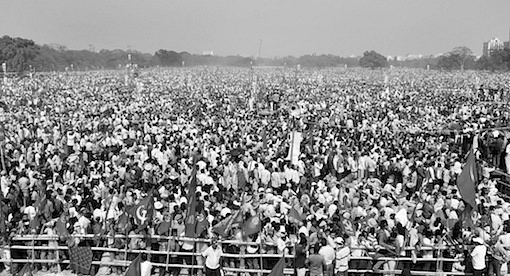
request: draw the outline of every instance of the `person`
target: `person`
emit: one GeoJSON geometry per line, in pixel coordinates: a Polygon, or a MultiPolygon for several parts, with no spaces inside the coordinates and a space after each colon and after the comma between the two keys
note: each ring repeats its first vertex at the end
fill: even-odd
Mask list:
{"type": "Polygon", "coordinates": [[[205,276],[221,276],[221,257],[223,253],[221,246],[218,245],[218,238],[214,236],[211,240],[211,245],[205,249],[202,253],[202,255],[205,259],[205,276]]]}
{"type": "Polygon", "coordinates": [[[311,253],[305,262],[309,268],[310,276],[323,276],[325,271],[326,271],[326,261],[323,256],[319,254],[320,246],[319,244],[316,244],[313,249],[312,255],[311,253]]]}
{"type": "MultiPolygon", "coordinates": [[[[395,256],[395,247],[389,242],[390,238],[390,233],[387,220],[383,220],[379,223],[380,229],[377,234],[377,238],[378,244],[381,248],[377,253],[374,259],[382,257],[391,257],[395,256]]],[[[385,270],[393,271],[395,267],[396,263],[395,261],[391,261],[379,260],[374,265],[372,269],[375,271],[379,269],[382,265],[385,265],[385,270]]]]}
{"type": "Polygon", "coordinates": [[[321,247],[319,251],[319,254],[323,256],[325,260],[326,266],[325,276],[333,276],[334,274],[335,249],[329,244],[328,244],[325,238],[322,238],[320,243],[321,247]]]}
{"type": "Polygon", "coordinates": [[[473,276],[481,276],[484,274],[486,267],[486,262],[487,248],[484,244],[483,238],[477,237],[473,238],[473,242],[475,245],[473,249],[470,254],[472,259],[473,272],[473,276]]]}
{"type": "Polygon", "coordinates": [[[142,261],[140,265],[141,276],[151,276],[152,274],[152,264],[149,260],[147,254],[143,253],[142,255],[141,253],[141,261],[142,261]]]}
{"type": "Polygon", "coordinates": [[[351,251],[349,247],[345,245],[344,239],[342,237],[338,237],[334,240],[337,245],[335,256],[335,276],[347,276],[348,274],[350,255],[351,251]]]}
{"type": "Polygon", "coordinates": [[[307,269],[305,264],[306,260],[306,253],[308,249],[307,240],[306,236],[304,233],[300,233],[299,237],[299,241],[295,248],[296,254],[296,258],[295,263],[296,261],[296,265],[297,276],[305,276],[307,269]]]}

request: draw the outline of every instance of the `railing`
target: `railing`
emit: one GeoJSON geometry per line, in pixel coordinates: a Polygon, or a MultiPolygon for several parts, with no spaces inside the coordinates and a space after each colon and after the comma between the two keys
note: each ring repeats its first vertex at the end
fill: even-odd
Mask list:
{"type": "MultiPolygon", "coordinates": [[[[170,269],[194,269],[201,270],[204,266],[198,264],[196,260],[192,260],[190,264],[184,264],[182,257],[201,258],[201,254],[197,252],[142,250],[128,249],[130,243],[126,242],[126,248],[96,247],[91,247],[93,253],[99,254],[99,260],[93,260],[92,265],[102,267],[107,266],[125,268],[132,262],[128,260],[128,255],[132,256],[141,253],[149,254],[151,262],[154,267],[170,269]],[[101,261],[104,251],[117,254],[124,260],[111,257],[110,261],[101,261]],[[177,256],[181,262],[170,262],[170,256],[177,256]],[[164,257],[164,263],[158,257],[164,257]]],[[[16,245],[16,243],[57,242],[62,238],[54,235],[27,235],[12,237],[13,245],[0,247],[0,249],[7,250],[12,254],[19,255],[26,253],[27,258],[23,259],[3,258],[0,261],[6,264],[22,264],[26,263],[58,265],[59,269],[61,264],[70,264],[70,261],[63,258],[64,252],[70,248],[59,243],[55,246],[43,245],[36,246],[30,245],[16,245]],[[43,259],[37,258],[41,252],[53,252],[55,257],[51,259],[43,259]]],[[[264,263],[269,259],[276,262],[283,254],[275,254],[257,253],[253,254],[245,253],[233,254],[223,253],[224,263],[235,262],[237,267],[222,267],[227,274],[246,273],[261,275],[269,273],[272,267],[264,263]],[[255,267],[247,268],[246,260],[259,262],[255,267]]],[[[411,275],[471,275],[463,272],[453,272],[443,271],[445,263],[459,262],[459,259],[441,257],[443,250],[450,248],[446,246],[439,246],[435,247],[422,247],[421,250],[436,251],[438,258],[416,258],[416,263],[426,262],[431,263],[436,263],[436,271],[410,271],[411,275]]],[[[356,274],[373,273],[371,262],[375,262],[373,257],[369,256],[355,257],[350,256],[350,261],[365,262],[367,269],[349,269],[348,272],[356,274]]],[[[193,239],[182,237],[152,236],[148,239],[163,242],[168,242],[172,241],[181,242],[208,243],[209,239],[193,239]]],[[[412,263],[413,259],[409,257],[397,256],[395,257],[379,257],[376,261],[391,261],[412,263]]],[[[294,275],[293,261],[294,255],[285,255],[286,261],[285,275],[294,275]]],[[[143,239],[147,240],[147,236],[137,235],[116,235],[115,237],[103,235],[102,240],[113,238],[124,239],[143,239]]],[[[253,242],[241,242],[233,240],[227,240],[220,243],[227,245],[259,246],[259,253],[261,244],[253,242]]],[[[391,271],[387,270],[374,271],[386,274],[401,274],[402,270],[396,269],[391,271]]],[[[97,240],[97,236],[90,235],[72,236],[86,240],[97,240]]],[[[368,252],[366,247],[352,247],[351,250],[360,250],[368,252]]],[[[405,250],[415,250],[415,247],[406,247],[405,250]]]]}

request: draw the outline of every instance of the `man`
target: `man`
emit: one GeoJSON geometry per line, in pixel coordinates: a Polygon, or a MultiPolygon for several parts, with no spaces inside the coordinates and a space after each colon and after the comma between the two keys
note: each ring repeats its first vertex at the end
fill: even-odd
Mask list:
{"type": "Polygon", "coordinates": [[[335,268],[335,276],[347,276],[347,275],[350,253],[350,248],[347,246],[345,246],[344,240],[342,237],[338,237],[334,240],[337,245],[336,251],[335,268]]]}
{"type": "Polygon", "coordinates": [[[486,268],[486,263],[485,261],[487,252],[487,248],[484,244],[483,238],[477,237],[472,239],[474,244],[475,242],[475,246],[473,249],[470,254],[472,258],[473,274],[473,276],[479,276],[483,275],[486,268]]]}
{"type": "Polygon", "coordinates": [[[322,247],[320,248],[319,253],[324,258],[326,266],[325,272],[325,276],[333,276],[334,272],[335,251],[333,247],[327,243],[326,239],[324,237],[322,240],[321,238],[321,243],[322,247]]]}
{"type": "Polygon", "coordinates": [[[140,265],[141,276],[151,276],[152,268],[152,264],[148,259],[148,258],[147,254],[143,253],[141,256],[141,259],[142,261],[140,265]]]}
{"type": "Polygon", "coordinates": [[[221,256],[223,252],[220,246],[218,246],[218,238],[214,236],[211,240],[211,245],[206,249],[202,252],[202,256],[206,258],[205,261],[205,276],[221,276],[221,270],[220,266],[221,256]]]}

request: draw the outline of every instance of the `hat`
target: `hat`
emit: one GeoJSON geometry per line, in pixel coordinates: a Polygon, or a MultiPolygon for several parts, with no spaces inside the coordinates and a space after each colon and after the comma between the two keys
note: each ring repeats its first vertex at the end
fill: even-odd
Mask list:
{"type": "Polygon", "coordinates": [[[473,238],[472,242],[473,240],[474,243],[483,244],[484,242],[482,238],[478,237],[474,238],[473,238]]]}
{"type": "Polygon", "coordinates": [[[344,243],[344,239],[341,237],[337,237],[336,239],[335,237],[335,241],[334,239],[335,243],[336,243],[340,245],[343,245],[344,243]]]}
{"type": "Polygon", "coordinates": [[[158,201],[159,202],[155,202],[154,206],[156,210],[159,210],[163,208],[163,204],[162,203],[158,201]]]}

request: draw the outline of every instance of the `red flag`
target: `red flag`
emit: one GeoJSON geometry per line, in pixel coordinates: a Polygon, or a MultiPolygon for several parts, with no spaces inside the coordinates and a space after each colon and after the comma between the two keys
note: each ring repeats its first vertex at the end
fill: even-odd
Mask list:
{"type": "Polygon", "coordinates": [[[14,275],[19,276],[31,276],[33,275],[32,272],[31,268],[29,263],[26,263],[20,271],[16,274],[14,275]]]}
{"type": "Polygon", "coordinates": [[[197,204],[196,197],[196,191],[197,181],[196,177],[197,171],[196,158],[194,161],[192,174],[188,192],[187,197],[188,202],[187,203],[187,208],[185,224],[185,236],[187,237],[194,238],[196,233],[195,234],[196,226],[196,208],[197,204]]]}
{"type": "Polygon", "coordinates": [[[476,158],[472,150],[468,154],[467,160],[463,169],[461,173],[457,179],[457,184],[460,193],[463,200],[468,204],[475,210],[477,210],[475,199],[475,187],[478,181],[478,174],[476,162],[476,158]]]}
{"type": "Polygon", "coordinates": [[[153,220],[154,208],[154,200],[152,195],[152,191],[151,191],[148,196],[141,200],[140,203],[130,209],[128,213],[134,218],[134,221],[136,225],[141,226],[145,226],[150,222],[153,220]]]}
{"type": "Polygon", "coordinates": [[[223,237],[227,237],[229,232],[232,227],[233,223],[239,223],[241,220],[241,212],[242,211],[238,210],[231,215],[221,221],[212,228],[213,232],[223,237]]]}
{"type": "Polygon", "coordinates": [[[263,150],[266,150],[267,148],[267,136],[266,129],[264,126],[261,132],[262,139],[263,145],[263,150]]]}
{"type": "Polygon", "coordinates": [[[160,235],[169,235],[169,234],[171,227],[171,223],[166,221],[162,221],[157,228],[157,234],[160,235]]]}
{"type": "Polygon", "coordinates": [[[261,231],[262,228],[262,224],[258,216],[253,216],[247,220],[243,226],[243,230],[247,236],[252,235],[257,233],[261,231]]]}
{"type": "Polygon", "coordinates": [[[200,234],[201,236],[203,232],[207,231],[207,230],[209,227],[209,222],[205,219],[201,221],[197,221],[196,226],[195,237],[200,237],[200,234]]]}
{"type": "Polygon", "coordinates": [[[79,247],[73,247],[69,248],[69,252],[71,269],[78,274],[85,274],[85,275],[89,274],[92,262],[92,251],[91,247],[87,246],[79,247]]]}
{"type": "Polygon", "coordinates": [[[60,236],[61,240],[65,240],[68,246],[70,247],[74,245],[74,240],[69,233],[66,227],[64,221],[63,223],[62,218],[60,218],[56,221],[55,225],[55,229],[58,235],[60,236]]]}
{"type": "Polygon", "coordinates": [[[127,272],[126,272],[125,276],[140,276],[141,274],[141,257],[139,254],[132,262],[128,268],[127,272]]]}
{"type": "Polygon", "coordinates": [[[295,207],[296,206],[292,206],[290,210],[289,211],[289,215],[288,213],[289,218],[293,218],[295,220],[299,222],[303,221],[303,219],[304,219],[302,215],[295,207]]]}
{"type": "Polygon", "coordinates": [[[273,268],[268,276],[284,276],[285,261],[285,257],[283,255],[281,258],[276,264],[273,268]]]}
{"type": "Polygon", "coordinates": [[[7,236],[8,233],[7,232],[6,222],[4,210],[4,204],[1,200],[0,202],[0,234],[6,236],[7,236]]]}

